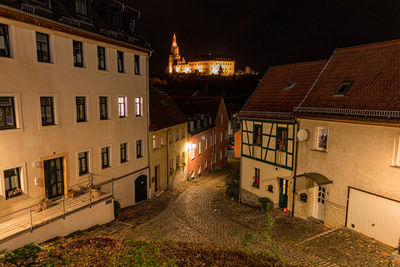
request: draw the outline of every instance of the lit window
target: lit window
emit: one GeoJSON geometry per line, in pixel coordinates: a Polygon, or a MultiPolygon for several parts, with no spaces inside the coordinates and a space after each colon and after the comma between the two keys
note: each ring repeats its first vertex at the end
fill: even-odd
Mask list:
{"type": "Polygon", "coordinates": [[[118,97],[118,104],[119,118],[123,118],[127,117],[126,97],[118,97]]]}
{"type": "Polygon", "coordinates": [[[154,134],[153,137],[153,149],[157,149],[157,138],[154,134]]]}
{"type": "Polygon", "coordinates": [[[0,56],[3,57],[10,57],[10,52],[9,39],[8,30],[8,26],[3,24],[0,24],[0,56]]]}
{"type": "Polygon", "coordinates": [[[135,97],[135,108],[136,116],[138,117],[143,116],[143,107],[142,109],[143,98],[141,97],[135,97]]]}
{"type": "Polygon", "coordinates": [[[14,169],[5,170],[4,173],[4,177],[5,189],[6,199],[12,198],[18,196],[22,194],[21,184],[20,177],[20,168],[12,168],[14,169]]]}
{"type": "Polygon", "coordinates": [[[78,153],[78,157],[79,171],[79,176],[81,176],[85,175],[89,173],[88,164],[88,152],[80,152],[82,153],[78,153]]]}
{"type": "Polygon", "coordinates": [[[165,145],[164,140],[164,135],[161,135],[160,140],[161,146],[164,146],[165,145]]]}
{"type": "Polygon", "coordinates": [[[204,169],[207,169],[208,168],[207,159],[204,161],[204,169]]]}
{"type": "Polygon", "coordinates": [[[201,152],[201,141],[199,141],[198,146],[198,153],[200,156],[201,152]]]}
{"type": "Polygon", "coordinates": [[[318,128],[317,129],[317,142],[316,146],[317,150],[326,151],[327,149],[328,133],[328,129],[320,127],[318,128]]]}
{"type": "Polygon", "coordinates": [[[344,96],[352,85],[354,83],[351,81],[346,81],[342,82],[338,89],[336,91],[334,95],[337,96],[344,96]]]}

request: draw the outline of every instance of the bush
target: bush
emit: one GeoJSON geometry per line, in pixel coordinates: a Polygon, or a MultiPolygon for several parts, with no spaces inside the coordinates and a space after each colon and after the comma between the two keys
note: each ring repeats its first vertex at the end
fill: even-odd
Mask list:
{"type": "Polygon", "coordinates": [[[231,167],[229,175],[226,178],[225,183],[227,187],[226,192],[227,196],[234,198],[236,200],[240,199],[239,198],[240,177],[240,170],[232,168],[231,167]]]}
{"type": "Polygon", "coordinates": [[[13,264],[17,266],[29,266],[36,262],[38,257],[38,253],[42,250],[37,246],[33,244],[28,244],[20,248],[6,253],[0,260],[1,263],[6,264],[13,264]]]}
{"type": "Polygon", "coordinates": [[[114,200],[114,216],[116,220],[118,218],[120,214],[121,206],[118,200],[114,200]]]}
{"type": "Polygon", "coordinates": [[[259,202],[261,203],[261,206],[263,210],[269,210],[270,206],[271,206],[272,202],[269,198],[265,197],[261,197],[263,198],[259,198],[259,202]]]}

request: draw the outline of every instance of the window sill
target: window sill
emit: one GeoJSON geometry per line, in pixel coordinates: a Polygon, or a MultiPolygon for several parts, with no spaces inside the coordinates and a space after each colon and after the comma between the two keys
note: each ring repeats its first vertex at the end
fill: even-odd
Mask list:
{"type": "Polygon", "coordinates": [[[311,151],[313,151],[323,153],[327,153],[327,151],[325,150],[311,149],[311,151]]]}
{"type": "Polygon", "coordinates": [[[391,168],[395,168],[400,169],[400,165],[390,165],[391,168]]]}
{"type": "Polygon", "coordinates": [[[101,169],[104,170],[111,168],[111,166],[102,166],[101,169]]]}

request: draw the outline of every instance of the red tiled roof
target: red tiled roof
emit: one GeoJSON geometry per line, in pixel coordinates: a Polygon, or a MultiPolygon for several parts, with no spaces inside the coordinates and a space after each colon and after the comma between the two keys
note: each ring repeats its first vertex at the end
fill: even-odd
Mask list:
{"type": "Polygon", "coordinates": [[[294,107],[298,106],[305,96],[328,61],[322,60],[320,61],[315,61],[276,66],[270,67],[254,92],[240,112],[240,116],[261,117],[274,117],[273,113],[288,113],[284,117],[291,117],[293,114],[294,107]],[[289,89],[284,89],[288,84],[290,82],[295,82],[295,85],[289,89]]]}
{"type": "Polygon", "coordinates": [[[360,112],[363,111],[400,111],[400,40],[396,40],[386,42],[370,44],[352,47],[337,49],[334,53],[329,62],[312,89],[301,105],[299,112],[300,114],[305,113],[306,108],[320,108],[312,114],[325,113],[331,116],[339,115],[349,117],[373,117],[374,112],[360,112]],[[353,83],[344,96],[333,96],[343,81],[352,81],[353,83]]]}
{"type": "Polygon", "coordinates": [[[155,131],[161,129],[166,128],[183,123],[187,121],[184,114],[182,112],[173,101],[170,96],[158,89],[150,87],[150,127],[149,127],[151,131],[155,131]]]}

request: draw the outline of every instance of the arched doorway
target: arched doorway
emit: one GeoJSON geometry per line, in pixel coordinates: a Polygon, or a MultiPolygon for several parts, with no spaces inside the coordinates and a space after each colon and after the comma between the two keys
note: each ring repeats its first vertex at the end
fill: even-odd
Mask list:
{"type": "Polygon", "coordinates": [[[135,179],[135,203],[137,203],[147,199],[147,177],[146,175],[142,175],[135,179]]]}

